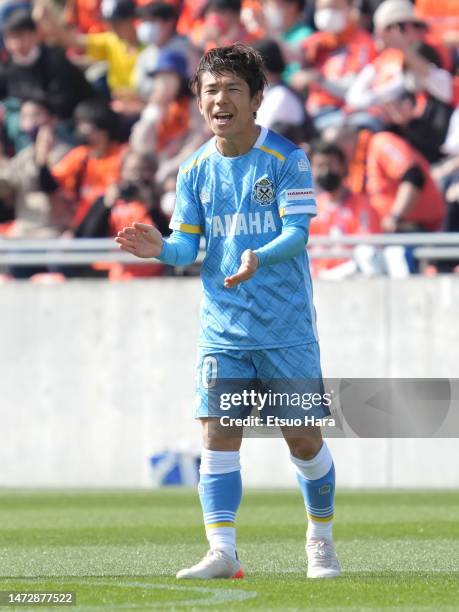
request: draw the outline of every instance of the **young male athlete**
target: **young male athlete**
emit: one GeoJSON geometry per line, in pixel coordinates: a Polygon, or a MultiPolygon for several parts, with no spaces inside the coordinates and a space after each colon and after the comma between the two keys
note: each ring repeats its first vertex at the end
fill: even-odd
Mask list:
{"type": "MultiPolygon", "coordinates": [[[[202,266],[203,299],[198,360],[198,404],[196,417],[202,421],[203,443],[199,491],[210,550],[198,564],[178,572],[177,578],[221,578],[242,577],[243,571],[236,552],[235,520],[242,493],[239,454],[241,435],[223,435],[218,419],[210,412],[207,388],[211,379],[322,379],[308,262],[305,250],[310,219],[316,212],[310,165],[303,151],[284,138],[256,124],[255,119],[266,82],[260,55],[250,47],[238,43],[232,46],[212,49],[202,57],[194,79],[198,106],[214,136],[181,167],[178,178],[176,207],[171,224],[174,233],[166,241],[155,228],[137,223],[122,230],[116,239],[121,248],[140,257],[155,257],[170,265],[190,265],[197,257],[201,233],[206,237],[206,256],[202,266]]],[[[341,571],[332,541],[335,477],[332,457],[317,427],[283,428],[308,515],[307,540],[308,578],[337,577],[341,571]]],[[[242,406],[236,414],[243,416],[248,412],[242,406]]]]}

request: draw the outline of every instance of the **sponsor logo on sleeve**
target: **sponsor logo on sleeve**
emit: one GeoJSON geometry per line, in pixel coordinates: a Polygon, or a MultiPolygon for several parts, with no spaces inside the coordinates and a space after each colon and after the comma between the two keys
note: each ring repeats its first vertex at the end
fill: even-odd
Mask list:
{"type": "Polygon", "coordinates": [[[312,199],[314,196],[314,190],[311,188],[304,188],[302,189],[290,189],[286,191],[286,200],[289,202],[296,201],[300,201],[312,199]]]}

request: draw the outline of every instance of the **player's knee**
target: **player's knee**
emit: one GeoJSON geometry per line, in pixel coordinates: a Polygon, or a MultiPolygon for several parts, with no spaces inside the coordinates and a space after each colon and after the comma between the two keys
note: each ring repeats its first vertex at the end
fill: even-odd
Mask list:
{"type": "Polygon", "coordinates": [[[322,445],[322,439],[317,437],[309,437],[294,438],[286,439],[291,453],[296,458],[304,460],[309,460],[316,456],[322,445]]]}
{"type": "Polygon", "coordinates": [[[221,427],[218,419],[201,419],[202,426],[203,444],[204,448],[209,450],[232,451],[239,450],[241,445],[242,435],[242,431],[235,431],[231,432],[221,427]]]}

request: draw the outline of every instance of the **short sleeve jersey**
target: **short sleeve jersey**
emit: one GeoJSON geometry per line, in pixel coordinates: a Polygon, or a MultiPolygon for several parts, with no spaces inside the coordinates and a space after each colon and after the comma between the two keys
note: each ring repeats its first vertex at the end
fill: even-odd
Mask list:
{"type": "Polygon", "coordinates": [[[242,253],[247,249],[255,250],[274,240],[281,232],[284,220],[307,228],[310,217],[316,214],[310,165],[305,153],[290,141],[265,128],[261,128],[259,139],[248,152],[238,157],[225,157],[218,150],[214,138],[203,146],[180,168],[177,186],[177,204],[171,223],[171,229],[205,235],[206,255],[202,266],[203,300],[201,308],[201,325],[199,342],[201,346],[247,349],[288,347],[317,341],[309,264],[306,251],[284,262],[259,268],[252,278],[231,289],[224,288],[224,279],[238,270],[242,253]]]}

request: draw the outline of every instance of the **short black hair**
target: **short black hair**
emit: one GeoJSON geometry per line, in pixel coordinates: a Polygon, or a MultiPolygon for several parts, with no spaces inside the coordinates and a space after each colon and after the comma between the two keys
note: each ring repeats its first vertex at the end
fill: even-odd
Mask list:
{"type": "Polygon", "coordinates": [[[86,122],[94,124],[95,128],[107,132],[112,139],[118,139],[120,131],[120,125],[119,116],[110,108],[105,100],[101,98],[94,98],[81,101],[76,107],[73,116],[75,122],[86,122]]]}
{"type": "Polygon", "coordinates": [[[102,2],[100,8],[103,19],[110,22],[113,22],[125,20],[131,20],[135,18],[136,12],[135,3],[131,0],[108,0],[102,2]]]}
{"type": "Polygon", "coordinates": [[[291,141],[297,145],[304,143],[308,144],[316,138],[318,138],[319,134],[314,125],[310,117],[307,114],[302,124],[294,124],[286,122],[281,122],[279,121],[270,126],[271,130],[277,133],[291,141]]]}
{"type": "Polygon", "coordinates": [[[312,143],[310,154],[311,160],[315,155],[319,155],[330,156],[335,157],[343,166],[347,167],[347,161],[346,156],[344,152],[338,145],[321,140],[319,140],[312,143]]]}
{"type": "Polygon", "coordinates": [[[267,84],[267,81],[262,57],[258,51],[247,45],[240,43],[236,43],[229,46],[213,48],[203,55],[200,61],[195,74],[191,82],[191,87],[199,96],[200,95],[202,74],[208,72],[214,75],[221,75],[226,72],[232,73],[247,82],[252,97],[258,92],[262,91],[267,84]]]}
{"type": "Polygon", "coordinates": [[[1,29],[3,34],[15,34],[23,32],[37,32],[37,26],[30,11],[24,10],[14,10],[5,20],[1,29]]]}
{"type": "Polygon", "coordinates": [[[285,70],[286,64],[280,47],[276,41],[269,39],[262,39],[254,43],[253,46],[261,55],[263,59],[265,67],[269,72],[276,74],[280,74],[285,70]]]}
{"type": "Polygon", "coordinates": [[[26,103],[31,103],[44,109],[50,114],[54,114],[56,113],[55,109],[53,105],[50,101],[48,96],[44,92],[36,91],[30,94],[21,101],[21,108],[26,103]]]}
{"type": "Polygon", "coordinates": [[[304,10],[306,6],[306,0],[285,0],[287,3],[292,4],[297,4],[299,12],[300,11],[304,11],[304,10]]]}
{"type": "Polygon", "coordinates": [[[153,18],[162,19],[160,20],[167,21],[171,20],[178,21],[179,15],[175,7],[168,3],[164,2],[158,2],[154,1],[144,5],[137,8],[136,13],[137,16],[144,19],[153,18]]]}
{"type": "Polygon", "coordinates": [[[242,6],[242,0],[209,0],[205,6],[204,13],[211,11],[215,11],[220,12],[228,11],[236,13],[240,13],[242,6]]]}

